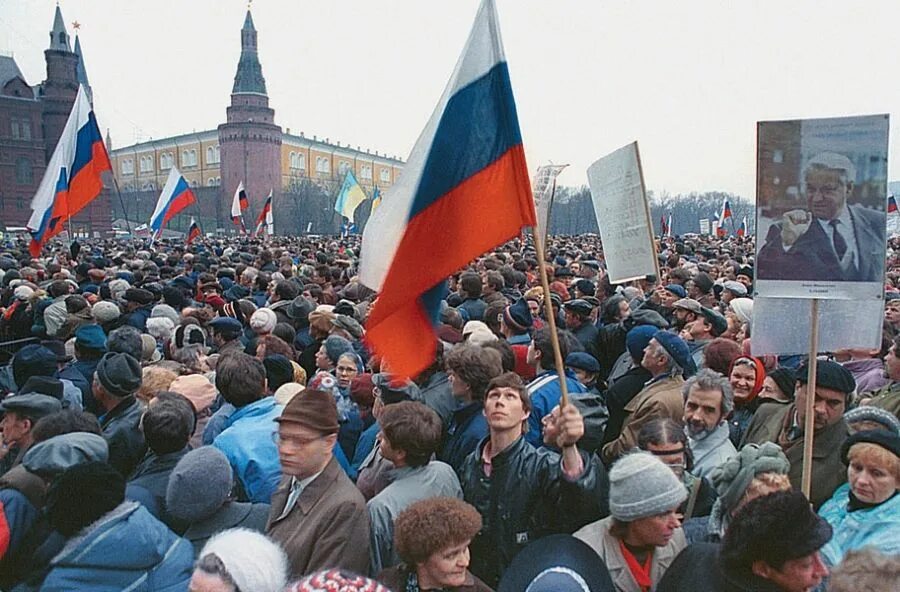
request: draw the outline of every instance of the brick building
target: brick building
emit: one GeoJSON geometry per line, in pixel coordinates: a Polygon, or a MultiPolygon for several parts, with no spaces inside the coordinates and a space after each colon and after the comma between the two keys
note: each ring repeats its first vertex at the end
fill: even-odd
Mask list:
{"type": "MultiPolygon", "coordinates": [[[[61,135],[75,100],[79,84],[84,85],[90,98],[90,89],[79,41],[76,36],[74,51],[59,7],[57,5],[50,35],[50,44],[44,52],[47,72],[46,79],[36,86],[29,86],[12,56],[0,56],[0,227],[24,227],[31,215],[30,203],[40,183],[47,164],[61,135]]],[[[111,227],[109,195],[105,192],[70,222],[75,232],[105,231],[111,227]]]]}
{"type": "MultiPolygon", "coordinates": [[[[282,227],[279,219],[308,220],[288,216],[306,196],[301,189],[311,184],[326,194],[335,195],[348,170],[352,170],[365,191],[371,195],[377,186],[382,191],[398,180],[403,164],[400,159],[320,138],[291,133],[290,128],[283,129],[275,122],[275,112],[270,106],[258,52],[257,33],[249,10],[241,30],[241,51],[225,122],[213,129],[139,143],[114,149],[108,144],[114,171],[129,219],[138,223],[147,222],[153,193],[158,194],[173,166],[177,167],[190,185],[198,188],[198,206],[192,213],[199,216],[204,231],[212,231],[214,226],[231,231],[230,211],[233,194],[239,183],[243,182],[250,200],[250,216],[255,218],[268,194],[272,190],[276,231],[298,233],[306,228],[282,227]]],[[[184,221],[173,221],[172,226],[181,230],[184,221]]]]}

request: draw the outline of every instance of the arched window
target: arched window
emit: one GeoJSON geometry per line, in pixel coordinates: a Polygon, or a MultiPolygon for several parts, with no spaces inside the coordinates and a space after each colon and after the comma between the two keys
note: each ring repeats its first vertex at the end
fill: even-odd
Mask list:
{"type": "Polygon", "coordinates": [[[150,182],[145,182],[142,186],[142,190],[145,191],[151,191],[155,189],[154,184],[152,181],[148,181],[150,182]]]}
{"type": "Polygon", "coordinates": [[[372,180],[372,166],[366,165],[360,168],[360,178],[368,180],[372,180]]]}
{"type": "Polygon", "coordinates": [[[191,180],[189,183],[190,187],[195,188],[198,186],[197,181],[195,180],[191,180]]]}
{"type": "Polygon", "coordinates": [[[215,155],[215,151],[214,147],[210,146],[211,147],[207,147],[206,153],[206,157],[207,163],[214,163],[216,162],[215,155]]]}
{"type": "Polygon", "coordinates": [[[32,184],[34,181],[32,162],[27,158],[18,158],[16,161],[16,182],[19,184],[32,184]]]}
{"type": "Polygon", "coordinates": [[[196,166],[198,162],[197,157],[197,152],[195,149],[191,149],[193,150],[190,150],[190,162],[191,166],[196,166]]]}
{"type": "Polygon", "coordinates": [[[294,152],[290,152],[289,155],[289,168],[294,169],[298,168],[297,165],[297,154],[294,152]]]}
{"type": "Polygon", "coordinates": [[[183,150],[182,153],[182,166],[186,167],[191,165],[190,164],[190,152],[187,150],[183,150]]]}
{"type": "Polygon", "coordinates": [[[215,163],[219,163],[221,158],[220,147],[216,145],[215,150],[215,163]]]}
{"type": "Polygon", "coordinates": [[[386,168],[382,168],[380,172],[380,180],[383,182],[389,182],[390,180],[390,170],[386,168]]]}
{"type": "Polygon", "coordinates": [[[221,184],[221,177],[216,177],[216,186],[220,186],[221,184]]]}
{"type": "Polygon", "coordinates": [[[300,153],[297,156],[297,168],[302,169],[306,169],[306,159],[304,154],[300,153]]]}
{"type": "Polygon", "coordinates": [[[207,186],[211,187],[214,186],[215,186],[215,179],[214,177],[210,177],[207,181],[207,186]]]}
{"type": "Polygon", "coordinates": [[[350,167],[350,163],[346,161],[340,161],[339,168],[339,174],[342,175],[346,174],[350,167]]]}

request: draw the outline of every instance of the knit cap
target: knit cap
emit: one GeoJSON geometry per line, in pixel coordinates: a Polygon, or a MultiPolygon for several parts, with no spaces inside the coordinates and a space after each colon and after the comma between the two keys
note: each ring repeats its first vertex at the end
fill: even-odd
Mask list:
{"type": "Polygon", "coordinates": [[[884,429],[900,436],[900,422],[894,414],[881,408],[870,406],[861,406],[847,412],[844,416],[844,419],[848,425],[859,422],[872,422],[880,425],[884,429]]]}
{"type": "Polygon", "coordinates": [[[312,574],[286,587],[284,592],[330,592],[334,591],[345,592],[389,592],[389,589],[377,582],[364,576],[337,569],[331,569],[312,574]]]}
{"type": "Polygon", "coordinates": [[[97,366],[96,373],[97,378],[106,391],[116,397],[122,398],[134,393],[139,389],[142,383],[142,372],[140,363],[129,354],[123,353],[110,352],[103,356],[97,366]]]}
{"type": "Polygon", "coordinates": [[[200,413],[209,408],[212,404],[216,397],[217,392],[214,385],[204,375],[197,374],[180,376],[173,381],[167,390],[180,394],[187,398],[192,404],[196,413],[200,413]]]}
{"type": "Polygon", "coordinates": [[[173,324],[173,326],[178,324],[180,319],[180,315],[172,306],[162,303],[164,304],[158,304],[154,306],[151,312],[151,318],[167,318],[171,320],[173,324]]]}
{"type": "Polygon", "coordinates": [[[687,490],[672,470],[652,454],[645,452],[636,452],[623,457],[615,463],[609,473],[610,487],[610,513],[616,519],[625,522],[629,522],[663,513],[678,507],[687,497],[687,490]]]}
{"type": "Polygon", "coordinates": [[[250,319],[250,326],[253,331],[259,334],[267,334],[273,331],[277,322],[277,316],[275,312],[268,308],[260,308],[253,313],[250,319]]]}
{"type": "Polygon", "coordinates": [[[212,446],[204,446],[189,452],[182,457],[171,472],[166,490],[166,507],[169,514],[177,521],[187,524],[191,524],[205,520],[215,514],[227,501],[233,485],[233,471],[227,457],[218,449],[212,446]]]}
{"type": "Polygon", "coordinates": [[[93,305],[91,312],[94,319],[99,323],[106,323],[116,320],[120,315],[120,309],[115,303],[107,301],[100,301],[93,305]]]}
{"type": "Polygon", "coordinates": [[[733,456],[711,472],[710,479],[727,511],[733,510],[746,491],[755,476],[765,473],[787,474],[790,468],[790,463],[780,447],[772,442],[766,442],[760,445],[754,444],[748,444],[743,447],[738,454],[733,456]]]}
{"type": "Polygon", "coordinates": [[[210,538],[199,554],[200,559],[208,555],[213,554],[220,559],[233,583],[235,589],[250,592],[281,592],[287,583],[288,563],[287,556],[280,546],[261,533],[243,528],[234,528],[220,533],[210,538]]]}

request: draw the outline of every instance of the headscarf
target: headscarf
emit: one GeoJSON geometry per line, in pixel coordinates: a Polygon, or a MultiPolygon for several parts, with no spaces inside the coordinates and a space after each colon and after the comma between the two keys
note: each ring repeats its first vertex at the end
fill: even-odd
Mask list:
{"type": "Polygon", "coordinates": [[[735,359],[731,364],[728,371],[728,376],[729,380],[734,367],[739,365],[748,366],[752,364],[755,374],[755,381],[750,393],[747,397],[739,398],[735,393],[735,406],[739,407],[747,404],[754,400],[761,390],[763,386],[766,375],[766,371],[763,362],[757,358],[749,356],[742,356],[735,359]]]}

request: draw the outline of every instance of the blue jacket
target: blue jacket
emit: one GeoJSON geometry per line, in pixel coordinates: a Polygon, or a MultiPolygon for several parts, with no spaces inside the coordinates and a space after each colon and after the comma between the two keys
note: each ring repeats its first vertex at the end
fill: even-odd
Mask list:
{"type": "Polygon", "coordinates": [[[283,408],[276,403],[273,396],[268,396],[255,402],[238,409],[227,419],[225,429],[213,440],[213,445],[224,453],[231,465],[240,490],[239,501],[248,501],[268,504],[277,487],[281,474],[278,450],[272,434],[278,429],[274,420],[280,416],[283,408]]]}
{"type": "Polygon", "coordinates": [[[824,561],[831,567],[838,565],[849,551],[856,550],[869,545],[885,555],[900,555],[900,494],[896,494],[891,498],[876,507],[848,512],[848,506],[850,485],[846,483],[837,489],[832,497],[819,510],[819,514],[833,527],[833,537],[820,551],[824,561]]]}
{"type": "MultiPolygon", "coordinates": [[[[559,377],[556,370],[545,370],[534,378],[527,386],[530,395],[532,408],[528,420],[528,431],[525,437],[528,442],[534,446],[539,447],[543,446],[541,419],[550,413],[559,403],[561,396],[559,377]]],[[[579,382],[571,371],[567,369],[566,374],[567,389],[569,393],[586,393],[586,388],[579,382]]]]}
{"type": "Polygon", "coordinates": [[[182,592],[186,590],[192,573],[193,548],[186,540],[179,538],[140,505],[134,502],[125,502],[83,532],[67,542],[62,551],[52,560],[49,572],[41,588],[42,592],[89,590],[97,592],[129,590],[133,592],[182,592]]]}
{"type": "Polygon", "coordinates": [[[473,402],[461,405],[453,412],[447,432],[445,443],[438,458],[451,466],[454,470],[459,471],[467,456],[477,447],[478,443],[488,435],[489,431],[486,419],[483,413],[483,403],[478,400],[473,402]]]}
{"type": "Polygon", "coordinates": [[[146,325],[147,321],[150,317],[152,310],[152,305],[148,305],[136,309],[127,315],[125,320],[125,324],[132,326],[138,329],[142,332],[146,332],[146,325]]]}

